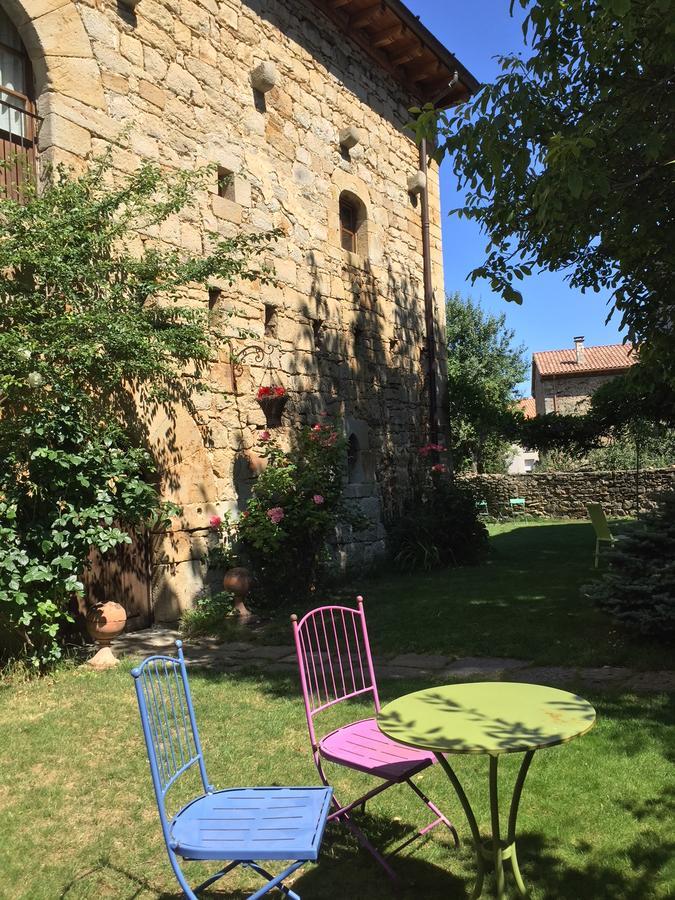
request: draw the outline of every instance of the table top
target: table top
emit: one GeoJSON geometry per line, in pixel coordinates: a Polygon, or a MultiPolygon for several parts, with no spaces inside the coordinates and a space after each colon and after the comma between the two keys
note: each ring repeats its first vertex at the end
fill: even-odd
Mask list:
{"type": "Polygon", "coordinates": [[[437,752],[459,754],[497,754],[528,751],[561,744],[585,733],[594,726],[596,715],[594,708],[580,696],[558,689],[535,684],[500,682],[481,682],[434,687],[406,695],[384,706],[377,717],[377,724],[381,731],[392,739],[409,746],[437,752]]]}

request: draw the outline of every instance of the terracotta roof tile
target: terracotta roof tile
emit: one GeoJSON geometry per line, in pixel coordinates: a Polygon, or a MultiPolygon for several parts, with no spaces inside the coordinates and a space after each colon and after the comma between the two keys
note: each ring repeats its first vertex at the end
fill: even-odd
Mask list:
{"type": "Polygon", "coordinates": [[[536,415],[536,402],[534,397],[526,397],[528,398],[523,398],[517,401],[517,405],[523,413],[526,418],[534,418],[536,415]]]}
{"type": "Polygon", "coordinates": [[[576,360],[576,352],[574,348],[537,352],[533,354],[533,371],[535,366],[542,377],[575,375],[581,373],[625,370],[637,362],[637,354],[630,343],[598,346],[584,346],[583,351],[583,362],[579,364],[576,360]]]}

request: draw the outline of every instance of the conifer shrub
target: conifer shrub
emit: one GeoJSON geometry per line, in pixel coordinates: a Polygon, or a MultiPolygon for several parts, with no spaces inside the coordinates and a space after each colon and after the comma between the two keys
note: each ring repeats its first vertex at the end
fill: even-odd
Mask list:
{"type": "Polygon", "coordinates": [[[642,517],[642,526],[616,542],[606,555],[608,567],[599,581],[582,589],[597,603],[599,607],[628,628],[645,635],[668,638],[675,634],[675,493],[667,494],[657,509],[642,517]]]}

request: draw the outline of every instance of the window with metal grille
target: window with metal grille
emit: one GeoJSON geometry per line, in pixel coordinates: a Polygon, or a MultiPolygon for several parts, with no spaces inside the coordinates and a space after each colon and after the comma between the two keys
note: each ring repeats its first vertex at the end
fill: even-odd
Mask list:
{"type": "Polygon", "coordinates": [[[31,64],[17,30],[2,9],[0,9],[0,191],[4,197],[19,199],[21,195],[21,185],[28,178],[32,178],[34,173],[37,120],[33,98],[33,80],[31,64]]]}

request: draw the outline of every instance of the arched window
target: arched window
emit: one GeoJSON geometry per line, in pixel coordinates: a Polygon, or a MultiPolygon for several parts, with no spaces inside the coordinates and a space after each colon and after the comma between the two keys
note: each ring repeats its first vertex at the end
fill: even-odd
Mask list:
{"type": "Polygon", "coordinates": [[[0,8],[0,163],[0,191],[6,196],[16,199],[20,196],[22,182],[33,175],[35,164],[36,118],[33,97],[33,77],[30,62],[18,32],[5,13],[0,8]]]}
{"type": "Polygon", "coordinates": [[[367,237],[367,220],[366,207],[356,195],[349,191],[344,191],[340,194],[339,201],[340,233],[341,245],[343,249],[365,258],[368,254],[367,237]]]}

